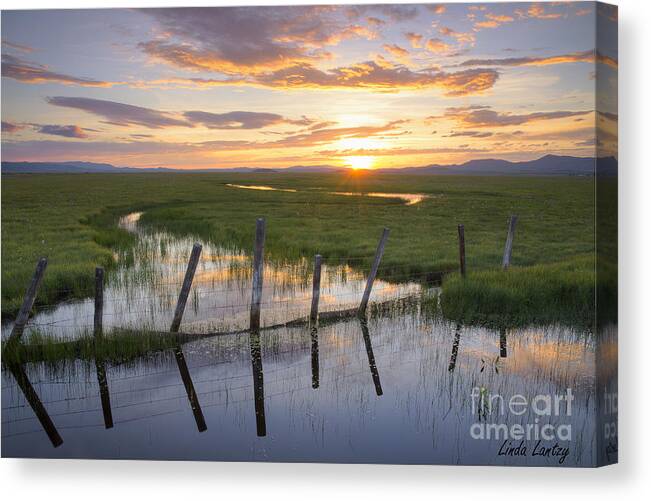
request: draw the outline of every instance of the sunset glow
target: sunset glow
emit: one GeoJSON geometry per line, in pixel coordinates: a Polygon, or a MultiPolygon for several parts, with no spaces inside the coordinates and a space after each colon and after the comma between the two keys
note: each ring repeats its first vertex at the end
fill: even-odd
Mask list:
{"type": "Polygon", "coordinates": [[[375,161],[375,158],[371,156],[353,156],[351,157],[345,157],[345,161],[353,170],[366,169],[371,169],[375,161]]]}
{"type": "Polygon", "coordinates": [[[43,11],[4,11],[2,18],[2,157],[10,161],[93,161],[121,166],[189,168],[332,166],[365,169],[459,163],[478,158],[529,160],[547,154],[595,156],[594,129],[600,127],[603,152],[616,151],[617,106],[607,96],[617,96],[615,75],[617,54],[595,53],[595,25],[607,39],[616,25],[605,5],[570,3],[506,4],[395,5],[43,11]],[[600,70],[611,87],[604,89],[600,116],[595,116],[594,73],[600,70]]]}

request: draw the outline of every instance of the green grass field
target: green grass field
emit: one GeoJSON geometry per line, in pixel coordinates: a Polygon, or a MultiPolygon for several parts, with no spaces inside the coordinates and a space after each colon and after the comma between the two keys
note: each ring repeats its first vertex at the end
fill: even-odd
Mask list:
{"type": "Polygon", "coordinates": [[[214,174],[104,174],[82,175],[18,175],[2,177],[2,316],[14,316],[39,256],[48,256],[49,264],[37,304],[50,304],[67,297],[83,297],[91,294],[95,265],[112,266],[114,248],[131,244],[133,237],[115,227],[118,216],[144,209],[143,224],[175,233],[194,235],[208,241],[251,249],[256,217],[267,218],[266,252],[270,258],[282,260],[321,253],[327,261],[349,260],[351,265],[368,268],[384,225],[392,230],[379,275],[384,278],[431,280],[458,267],[457,224],[465,224],[468,276],[464,282],[453,272],[443,280],[444,312],[454,319],[477,322],[499,315],[509,300],[523,317],[538,321],[532,311],[553,307],[585,314],[594,295],[595,201],[594,179],[576,177],[557,178],[446,176],[407,176],[360,174],[214,174]],[[411,207],[396,199],[330,195],[328,191],[351,191],[421,193],[432,196],[411,207]],[[509,215],[519,215],[513,254],[513,269],[505,273],[499,271],[509,215]],[[252,184],[294,189],[298,192],[244,190],[228,187],[225,183],[252,184]]]}

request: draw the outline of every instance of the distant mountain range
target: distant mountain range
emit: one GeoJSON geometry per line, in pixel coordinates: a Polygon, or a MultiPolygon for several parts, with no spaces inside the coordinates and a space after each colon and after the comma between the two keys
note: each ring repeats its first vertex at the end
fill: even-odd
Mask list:
{"type": "MultiPolygon", "coordinates": [[[[549,175],[590,176],[595,174],[595,163],[600,175],[616,176],[618,171],[618,161],[613,157],[602,157],[596,158],[586,157],[559,156],[550,154],[535,160],[518,162],[495,159],[485,159],[473,160],[457,165],[439,165],[435,164],[418,167],[374,169],[372,173],[387,174],[443,175],[523,175],[540,176],[549,175]]],[[[345,168],[326,165],[294,166],[283,169],[257,168],[247,167],[220,169],[205,169],[185,170],[160,167],[154,168],[117,167],[110,164],[75,161],[68,162],[2,162],[1,174],[70,173],[148,173],[193,172],[270,173],[292,172],[297,173],[325,173],[350,172],[345,168]]]]}

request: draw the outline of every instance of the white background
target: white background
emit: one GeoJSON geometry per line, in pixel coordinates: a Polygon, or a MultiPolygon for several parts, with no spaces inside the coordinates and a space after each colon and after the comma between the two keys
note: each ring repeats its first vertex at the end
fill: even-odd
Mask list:
{"type": "MultiPolygon", "coordinates": [[[[651,210],[651,131],[648,126],[651,74],[649,67],[651,44],[651,1],[619,0],[619,7],[619,98],[620,234],[619,397],[620,407],[619,436],[620,464],[602,469],[552,469],[538,468],[395,466],[295,464],[41,460],[1,459],[0,464],[0,488],[5,499],[83,500],[152,500],[214,498],[231,501],[259,497],[265,500],[282,499],[337,500],[347,498],[400,501],[417,497],[424,499],[521,499],[601,499],[649,496],[651,492],[651,377],[651,328],[644,315],[651,312],[651,298],[646,289],[650,283],[651,244],[649,237],[651,210]]],[[[79,1],[0,0],[1,9],[162,6],[320,3],[307,1],[193,0],[79,1]]],[[[362,0],[355,2],[331,0],[331,3],[369,3],[362,0]]]]}

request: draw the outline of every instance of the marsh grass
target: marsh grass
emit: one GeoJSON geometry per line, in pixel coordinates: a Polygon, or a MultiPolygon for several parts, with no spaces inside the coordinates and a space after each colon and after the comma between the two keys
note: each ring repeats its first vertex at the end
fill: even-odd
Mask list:
{"type": "MultiPolygon", "coordinates": [[[[436,282],[457,267],[456,224],[463,223],[466,229],[467,264],[470,276],[463,287],[453,275],[444,281],[448,299],[446,311],[475,319],[508,300],[523,319],[530,312],[566,304],[555,297],[559,291],[568,296],[588,293],[588,269],[574,270],[576,262],[594,254],[594,180],[590,178],[550,177],[405,176],[362,174],[171,174],[2,175],[2,318],[15,315],[38,258],[46,255],[50,262],[35,306],[43,307],[68,298],[84,298],[92,294],[95,265],[112,267],[117,253],[127,261],[136,248],[133,235],[115,226],[120,215],[143,210],[142,225],[176,235],[191,236],[228,248],[251,249],[255,217],[267,218],[266,258],[286,263],[321,253],[328,264],[347,263],[357,270],[368,271],[382,227],[392,229],[378,277],[396,281],[436,282]],[[509,214],[519,214],[513,254],[514,271],[504,275],[498,272],[509,214]],[[423,193],[431,196],[410,207],[398,199],[329,195],[328,191],[423,193]],[[295,192],[242,190],[228,187],[226,183],[263,185],[299,190],[295,192]],[[536,266],[550,266],[556,273],[539,272],[536,266]]],[[[572,299],[581,317],[587,304],[585,297],[572,299]]]]}
{"type": "MultiPolygon", "coordinates": [[[[522,327],[533,324],[560,324],[592,330],[595,322],[595,288],[596,276],[593,257],[583,257],[560,263],[535,265],[528,267],[512,267],[506,271],[490,270],[469,273],[464,280],[458,273],[447,277],[442,286],[441,299],[441,310],[446,317],[466,325],[478,325],[494,328],[522,327]]],[[[617,286],[606,279],[603,284],[604,290],[617,286]]]]}
{"type": "Polygon", "coordinates": [[[73,340],[66,340],[36,332],[32,332],[28,338],[21,342],[4,341],[2,345],[2,359],[3,363],[21,364],[31,362],[59,362],[67,360],[87,360],[101,359],[114,363],[124,363],[143,356],[173,348],[180,343],[189,340],[188,336],[144,330],[137,331],[122,329],[116,329],[98,339],[94,338],[92,332],[86,332],[78,338],[73,340]]]}

